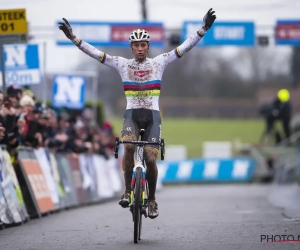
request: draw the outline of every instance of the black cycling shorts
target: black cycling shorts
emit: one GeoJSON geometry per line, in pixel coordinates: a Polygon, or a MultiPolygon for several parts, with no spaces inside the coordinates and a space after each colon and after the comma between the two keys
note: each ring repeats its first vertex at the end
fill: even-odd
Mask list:
{"type": "MultiPolygon", "coordinates": [[[[134,134],[138,140],[140,129],[146,129],[141,139],[144,141],[153,142],[160,142],[161,136],[161,121],[160,112],[155,110],[144,109],[129,109],[125,111],[123,122],[122,134],[122,138],[127,135],[134,134]]],[[[152,147],[158,148],[158,146],[154,146],[152,147]]]]}

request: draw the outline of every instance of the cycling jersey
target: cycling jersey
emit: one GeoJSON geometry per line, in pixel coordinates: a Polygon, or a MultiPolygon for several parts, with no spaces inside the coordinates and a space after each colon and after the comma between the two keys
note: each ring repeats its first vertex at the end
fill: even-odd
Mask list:
{"type": "Polygon", "coordinates": [[[196,34],[189,37],[178,47],[170,52],[159,55],[153,59],[147,58],[141,63],[134,59],[128,59],[117,56],[111,56],[99,50],[87,43],[77,38],[73,41],[78,48],[93,58],[108,66],[115,68],[120,75],[122,80],[127,103],[126,109],[139,109],[141,108],[159,111],[159,98],[161,86],[161,81],[163,73],[167,65],[182,57],[187,52],[193,48],[201,39],[205,33],[205,30],[201,29],[196,34]]]}

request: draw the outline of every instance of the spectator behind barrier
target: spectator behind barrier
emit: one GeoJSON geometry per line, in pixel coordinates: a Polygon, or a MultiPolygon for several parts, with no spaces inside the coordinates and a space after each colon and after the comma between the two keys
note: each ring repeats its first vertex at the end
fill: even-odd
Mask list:
{"type": "Polygon", "coordinates": [[[18,135],[17,131],[15,130],[16,120],[16,111],[13,107],[12,103],[9,97],[8,96],[4,97],[2,91],[0,91],[0,118],[0,122],[3,127],[5,130],[5,132],[1,140],[1,144],[5,144],[9,147],[17,147],[18,143],[17,139],[18,135]]]}
{"type": "Polygon", "coordinates": [[[22,133],[20,134],[20,138],[23,145],[30,146],[35,148],[39,145],[41,145],[41,136],[38,130],[39,129],[37,119],[38,121],[39,113],[34,109],[35,107],[35,103],[33,99],[28,95],[23,95],[20,101],[20,106],[22,107],[22,111],[19,117],[19,120],[22,120],[23,126],[23,128],[21,128],[22,133]]]}
{"type": "Polygon", "coordinates": [[[4,96],[0,90],[0,143],[6,145],[9,153],[17,160],[17,153],[19,145],[29,146],[34,148],[47,147],[54,151],[66,153],[94,153],[102,155],[107,158],[113,155],[115,136],[112,125],[108,122],[101,124],[97,124],[93,118],[93,110],[89,109],[83,110],[82,115],[72,116],[67,112],[57,112],[49,108],[45,108],[42,104],[38,102],[32,92],[28,88],[22,89],[12,86],[7,87],[7,96],[4,96]]]}

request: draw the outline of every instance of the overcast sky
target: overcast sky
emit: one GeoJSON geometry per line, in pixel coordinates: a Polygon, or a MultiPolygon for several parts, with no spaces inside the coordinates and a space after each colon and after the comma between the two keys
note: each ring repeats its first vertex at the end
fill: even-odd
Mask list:
{"type": "MultiPolygon", "coordinates": [[[[63,17],[70,20],[87,21],[141,21],[140,0],[111,0],[107,1],[99,0],[0,0],[1,9],[16,8],[26,8],[27,14],[27,19],[31,26],[36,28],[44,26],[50,36],[41,37],[37,42],[47,41],[47,70],[51,71],[59,69],[64,70],[71,69],[81,52],[75,47],[59,47],[55,45],[55,40],[51,34],[55,28],[55,22],[63,17]]],[[[147,0],[149,21],[159,21],[163,22],[166,28],[180,28],[184,20],[201,20],[208,9],[212,6],[215,10],[219,21],[254,21],[259,30],[258,33],[265,32],[272,32],[272,28],[277,19],[300,19],[300,1],[296,0],[226,0],[228,1],[212,0],[207,1],[201,0],[147,0]],[[267,25],[264,30],[262,25],[267,25]]]]}

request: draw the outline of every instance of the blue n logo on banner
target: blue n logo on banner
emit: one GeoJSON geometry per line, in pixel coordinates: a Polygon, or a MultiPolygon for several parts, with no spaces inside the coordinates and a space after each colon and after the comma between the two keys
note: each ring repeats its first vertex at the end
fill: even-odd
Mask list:
{"type": "MultiPolygon", "coordinates": [[[[37,84],[41,83],[41,77],[39,61],[39,48],[37,44],[20,44],[16,45],[5,45],[3,51],[4,51],[5,73],[5,80],[7,85],[13,84],[16,85],[26,85],[37,84]]],[[[2,65],[0,61],[0,72],[1,70],[0,79],[1,86],[2,84],[2,65]]]]}
{"type": "Polygon", "coordinates": [[[52,102],[53,106],[57,108],[64,107],[75,109],[80,109],[84,107],[85,103],[85,87],[87,80],[85,76],[69,75],[56,75],[53,79],[53,91],[52,102]]]}

